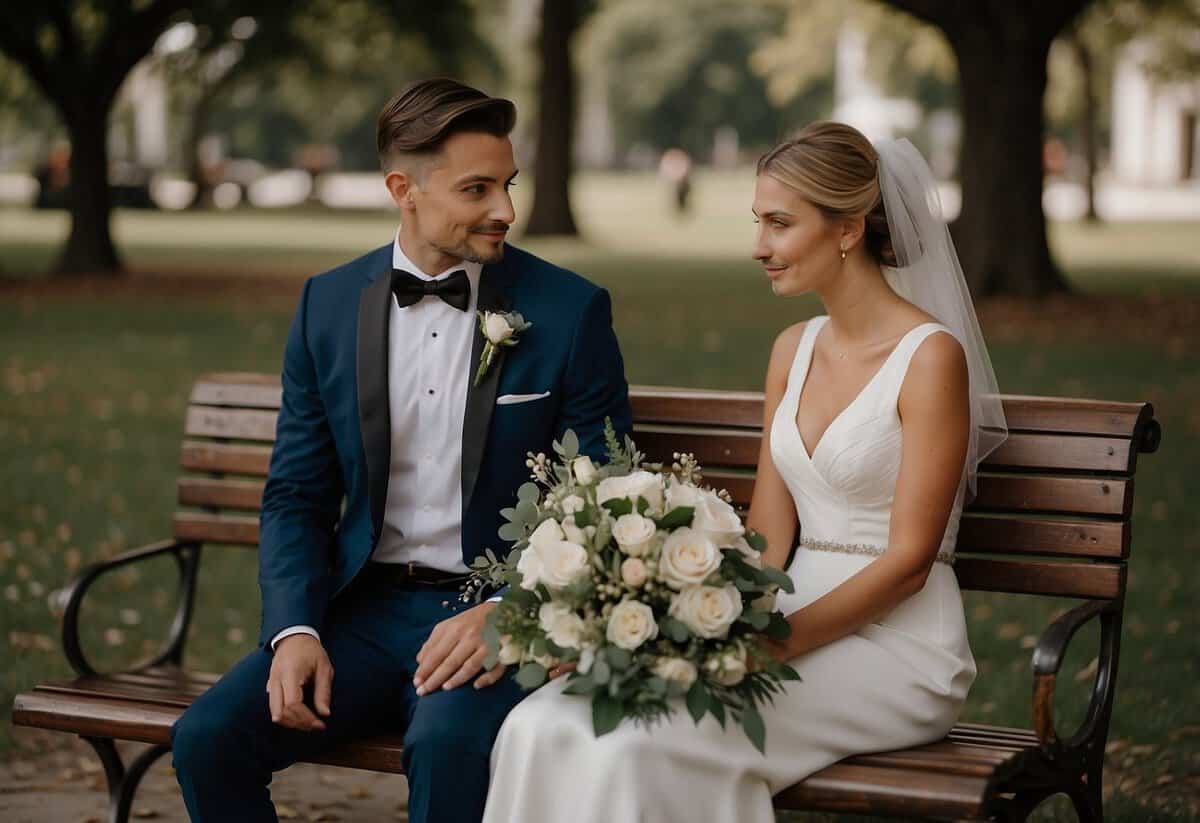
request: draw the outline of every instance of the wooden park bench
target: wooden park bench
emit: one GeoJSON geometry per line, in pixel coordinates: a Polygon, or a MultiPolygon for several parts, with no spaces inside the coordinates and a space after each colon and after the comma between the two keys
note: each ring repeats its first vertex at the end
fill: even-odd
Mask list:
{"type": "MultiPolygon", "coordinates": [[[[854,757],[827,768],[777,795],[776,808],[849,812],[943,820],[1022,820],[1047,796],[1065,792],[1084,821],[1100,820],[1103,757],[1114,695],[1131,535],[1131,516],[1137,455],[1157,450],[1161,432],[1150,404],[1007,396],[1003,400],[1012,436],[986,462],[977,498],[963,516],[955,567],[962,589],[1073,598],[1083,602],[1050,623],[1033,652],[1032,730],[962,723],[940,742],[906,750],[854,757]],[[1066,735],[1055,726],[1055,681],[1072,635],[1091,620],[1099,621],[1101,647],[1090,701],[1082,726],[1066,735]]],[[[169,728],[217,676],[182,670],[202,545],[257,545],[260,501],[280,399],[278,379],[261,374],[220,374],[201,378],[194,386],[186,420],[172,538],[90,566],[71,584],[63,624],[63,648],[78,677],[72,681],[42,684],[14,699],[13,723],[77,734],[94,746],[105,768],[111,799],[110,821],[126,821],[137,785],[147,768],[169,749],[169,728]],[[79,637],[79,608],[90,585],[105,573],[163,554],[176,559],[180,575],[179,606],[169,639],[160,654],[137,670],[107,674],[98,672],[83,654],[79,637]],[[150,744],[132,762],[124,765],[114,744],[118,740],[150,744]]],[[[762,394],[641,387],[632,391],[637,442],[651,459],[669,463],[672,451],[695,452],[711,485],[727,488],[740,506],[749,503],[761,432],[762,394]]],[[[325,754],[318,763],[395,773],[402,772],[400,734],[354,743],[325,754]]]]}

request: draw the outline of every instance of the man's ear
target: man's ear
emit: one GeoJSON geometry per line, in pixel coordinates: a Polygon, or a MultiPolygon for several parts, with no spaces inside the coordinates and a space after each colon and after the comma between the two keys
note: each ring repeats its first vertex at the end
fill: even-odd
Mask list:
{"type": "Polygon", "coordinates": [[[392,168],[385,176],[384,181],[393,201],[401,211],[412,211],[415,207],[414,194],[419,192],[419,185],[414,173],[403,169],[392,168]]]}

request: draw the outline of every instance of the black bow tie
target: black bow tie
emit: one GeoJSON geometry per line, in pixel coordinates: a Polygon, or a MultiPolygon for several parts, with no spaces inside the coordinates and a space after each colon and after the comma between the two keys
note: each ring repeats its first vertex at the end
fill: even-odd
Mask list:
{"type": "Polygon", "coordinates": [[[403,270],[393,268],[391,278],[391,289],[401,308],[410,306],[431,295],[438,297],[451,306],[462,311],[467,311],[469,307],[471,287],[467,273],[463,270],[457,270],[444,279],[434,280],[423,279],[403,270]]]}

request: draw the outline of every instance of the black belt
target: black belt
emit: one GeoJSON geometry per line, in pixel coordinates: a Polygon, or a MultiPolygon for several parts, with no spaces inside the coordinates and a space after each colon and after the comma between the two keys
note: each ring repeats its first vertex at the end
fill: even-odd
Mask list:
{"type": "Polygon", "coordinates": [[[370,574],[385,579],[390,583],[399,585],[414,584],[432,587],[457,588],[468,581],[472,575],[439,570],[429,567],[416,565],[412,562],[394,563],[371,561],[370,566],[370,574]]]}

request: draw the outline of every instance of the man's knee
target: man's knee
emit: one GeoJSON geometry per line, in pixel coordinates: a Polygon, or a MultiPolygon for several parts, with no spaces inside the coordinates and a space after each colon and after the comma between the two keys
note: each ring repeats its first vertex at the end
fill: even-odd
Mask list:
{"type": "Polygon", "coordinates": [[[192,774],[218,767],[236,756],[236,749],[230,735],[231,718],[200,701],[188,709],[171,728],[172,753],[175,770],[181,774],[192,774]]]}

